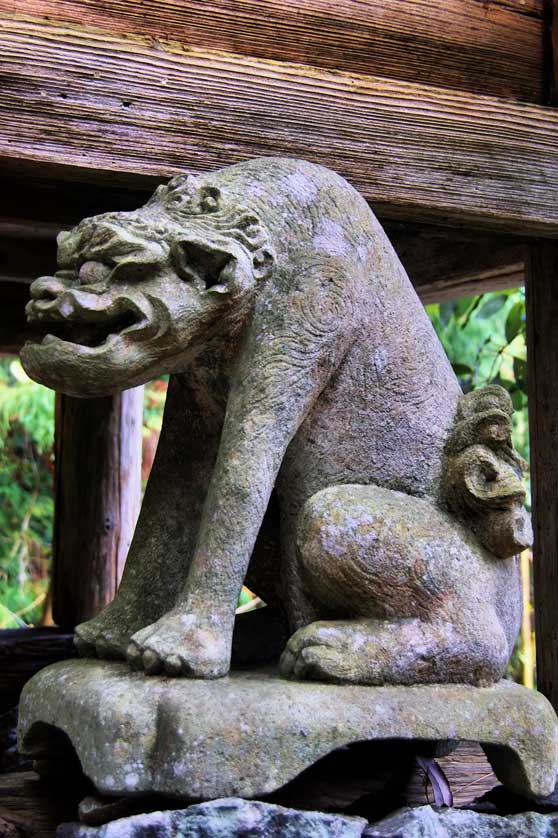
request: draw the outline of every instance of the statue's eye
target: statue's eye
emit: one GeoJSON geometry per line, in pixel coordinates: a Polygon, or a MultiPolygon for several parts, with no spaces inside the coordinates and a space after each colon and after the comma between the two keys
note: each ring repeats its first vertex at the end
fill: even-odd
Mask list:
{"type": "Polygon", "coordinates": [[[226,284],[229,277],[229,273],[234,264],[234,257],[229,253],[216,247],[198,242],[183,240],[174,244],[172,251],[174,265],[178,275],[184,280],[191,283],[201,291],[213,289],[222,293],[226,290],[226,284]]]}
{"type": "Polygon", "coordinates": [[[81,285],[94,285],[102,283],[104,284],[112,271],[112,266],[96,261],[87,261],[80,266],[79,273],[79,280],[81,285]]]}

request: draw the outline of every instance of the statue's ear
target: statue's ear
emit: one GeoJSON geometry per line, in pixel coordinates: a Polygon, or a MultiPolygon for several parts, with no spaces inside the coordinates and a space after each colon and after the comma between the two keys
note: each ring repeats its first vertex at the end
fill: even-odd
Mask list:
{"type": "Polygon", "coordinates": [[[228,292],[230,283],[234,275],[235,257],[229,252],[210,243],[187,239],[181,239],[174,242],[171,248],[171,256],[174,267],[178,275],[184,280],[191,283],[200,291],[205,291],[222,294],[228,292]]]}
{"type": "Polygon", "coordinates": [[[469,497],[469,501],[476,505],[495,508],[505,506],[516,500],[523,500],[525,492],[520,480],[512,467],[492,451],[484,446],[474,446],[468,450],[464,459],[464,467],[463,474],[465,491],[469,497]]]}

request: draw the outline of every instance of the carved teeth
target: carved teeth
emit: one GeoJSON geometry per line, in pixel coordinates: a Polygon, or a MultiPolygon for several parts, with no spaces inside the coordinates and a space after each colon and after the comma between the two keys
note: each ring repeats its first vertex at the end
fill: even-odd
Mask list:
{"type": "Polygon", "coordinates": [[[65,296],[62,300],[58,308],[58,312],[61,317],[65,319],[71,317],[74,313],[74,306],[71,299],[65,296]]]}

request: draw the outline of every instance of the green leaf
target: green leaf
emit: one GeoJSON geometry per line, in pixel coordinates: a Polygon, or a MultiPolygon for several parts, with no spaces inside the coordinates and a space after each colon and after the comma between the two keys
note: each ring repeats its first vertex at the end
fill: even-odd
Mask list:
{"type": "Polygon", "coordinates": [[[513,366],[514,376],[517,383],[525,381],[527,377],[527,365],[525,361],[515,357],[513,361],[513,366]]]}
{"type": "Polygon", "coordinates": [[[238,603],[239,607],[247,604],[252,601],[252,596],[246,590],[242,589],[239,596],[238,603]]]}
{"type": "Polygon", "coordinates": [[[510,344],[520,332],[524,321],[524,303],[521,301],[517,301],[512,307],[509,312],[506,320],[505,329],[506,339],[510,344]]]}
{"type": "Polygon", "coordinates": [[[526,402],[525,397],[521,390],[518,389],[510,394],[511,396],[513,406],[516,411],[521,410],[524,406],[526,402]]]}
{"type": "Polygon", "coordinates": [[[473,369],[469,366],[465,364],[461,363],[452,363],[452,367],[455,373],[459,377],[468,376],[473,374],[473,369]]]}
{"type": "Polygon", "coordinates": [[[491,298],[484,303],[479,310],[476,316],[481,319],[486,319],[492,316],[504,306],[507,300],[507,296],[503,294],[500,294],[491,298]]]}
{"type": "Polygon", "coordinates": [[[495,377],[497,378],[492,379],[491,384],[496,384],[502,387],[508,391],[511,391],[515,389],[515,382],[508,379],[504,379],[499,376],[495,377]]]}
{"type": "Polygon", "coordinates": [[[440,304],[439,309],[439,316],[440,320],[444,326],[448,325],[450,321],[455,308],[455,302],[448,302],[440,304]]]}
{"type": "Polygon", "coordinates": [[[526,362],[526,348],[525,341],[523,336],[518,336],[514,339],[513,346],[509,347],[509,351],[513,357],[521,360],[526,362]]]}

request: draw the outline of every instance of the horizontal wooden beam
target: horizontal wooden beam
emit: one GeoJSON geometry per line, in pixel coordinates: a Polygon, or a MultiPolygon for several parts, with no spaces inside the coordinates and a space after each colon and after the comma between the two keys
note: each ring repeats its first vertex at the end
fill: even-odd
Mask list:
{"type": "Polygon", "coordinates": [[[157,43],[7,17],[0,22],[0,68],[4,78],[0,124],[0,160],[5,171],[16,172],[26,165],[33,176],[81,178],[99,182],[108,177],[114,185],[120,176],[139,187],[148,185],[148,180],[178,172],[209,170],[261,154],[303,157],[336,169],[356,186],[383,216],[549,236],[558,235],[558,114],[550,109],[385,79],[344,74],[157,43]]]}
{"type": "MultiPolygon", "coordinates": [[[[184,45],[361,74],[374,75],[539,103],[543,101],[545,82],[543,76],[543,44],[546,26],[544,0],[507,0],[503,2],[480,2],[476,0],[391,0],[364,3],[357,0],[298,0],[191,0],[184,2],[161,0],[142,0],[141,9],[125,0],[25,0],[25,14],[92,27],[115,34],[133,34],[178,42],[184,45]]],[[[14,12],[14,0],[0,0],[0,11],[14,12]]]]}
{"type": "Polygon", "coordinates": [[[55,627],[8,629],[0,631],[0,712],[4,712],[7,708],[17,704],[22,687],[36,672],[48,665],[74,656],[73,635],[66,633],[55,627]]]}
{"type": "Polygon", "coordinates": [[[502,236],[464,233],[459,231],[424,225],[403,224],[388,221],[384,226],[423,303],[437,303],[498,290],[506,289],[523,285],[525,280],[525,247],[521,240],[502,236]]]}

